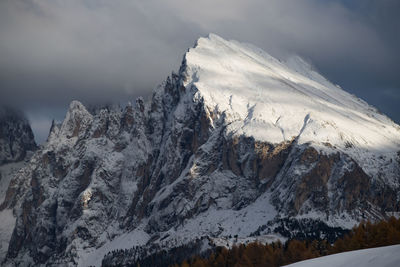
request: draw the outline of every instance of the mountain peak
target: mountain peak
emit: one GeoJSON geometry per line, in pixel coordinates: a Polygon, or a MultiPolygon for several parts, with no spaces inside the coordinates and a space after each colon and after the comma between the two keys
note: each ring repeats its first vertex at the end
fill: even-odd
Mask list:
{"type": "Polygon", "coordinates": [[[71,102],[69,106],[69,111],[80,110],[86,110],[86,107],[80,102],[76,100],[75,100],[71,101],[71,102]]]}
{"type": "MultiPolygon", "coordinates": [[[[398,126],[364,102],[340,89],[322,77],[304,60],[296,57],[283,63],[252,45],[226,40],[211,33],[208,38],[201,38],[186,54],[178,75],[174,74],[155,90],[151,102],[145,105],[142,98],[124,108],[94,108],[92,113],[78,101],[73,101],[61,126],[53,123],[49,139],[35,154],[24,170],[12,178],[3,207],[14,208],[15,227],[5,230],[0,224],[0,239],[3,232],[11,236],[6,263],[24,265],[67,265],[74,261],[80,266],[101,265],[101,258],[111,250],[137,247],[149,249],[156,245],[169,248],[190,242],[203,236],[226,243],[236,234],[236,240],[272,240],[270,234],[292,238],[297,232],[306,237],[312,233],[330,240],[343,230],[330,228],[336,226],[351,228],[358,220],[382,218],[399,212],[400,165],[397,160],[400,138],[398,126]]],[[[125,264],[137,250],[121,253],[125,264]],[[124,259],[124,253],[131,255],[124,259]]]]}
{"type": "Polygon", "coordinates": [[[236,41],[228,41],[214,34],[210,34],[208,38],[200,38],[195,47],[190,49],[185,55],[186,73],[187,78],[185,84],[193,84],[204,99],[210,110],[218,109],[220,113],[225,113],[231,122],[230,128],[231,132],[253,136],[257,139],[277,143],[299,136],[299,141],[303,143],[313,141],[324,143],[328,142],[344,148],[348,142],[353,142],[360,146],[370,149],[389,150],[394,147],[398,150],[400,146],[400,131],[392,121],[361,100],[336,86],[315,71],[311,64],[298,56],[294,56],[286,62],[281,62],[262,50],[249,44],[240,43],[236,41]]]}
{"type": "Polygon", "coordinates": [[[63,122],[60,129],[60,134],[68,138],[76,137],[88,127],[93,120],[93,116],[89,113],[85,107],[81,102],[74,100],[69,104],[69,109],[63,122]]]}
{"type": "Polygon", "coordinates": [[[315,71],[311,64],[296,55],[285,62],[280,61],[262,50],[249,44],[226,40],[214,34],[210,34],[208,38],[200,38],[194,48],[189,49],[185,56],[184,68],[185,78],[184,86],[190,86],[196,93],[198,99],[203,99],[207,109],[215,114],[223,114],[227,125],[227,135],[246,136],[261,141],[276,144],[295,139],[298,144],[310,143],[317,149],[331,154],[333,146],[349,154],[371,175],[376,175],[376,167],[367,165],[367,159],[378,154],[383,158],[381,163],[395,160],[396,154],[400,149],[400,127],[367,103],[336,86],[315,71]]]}

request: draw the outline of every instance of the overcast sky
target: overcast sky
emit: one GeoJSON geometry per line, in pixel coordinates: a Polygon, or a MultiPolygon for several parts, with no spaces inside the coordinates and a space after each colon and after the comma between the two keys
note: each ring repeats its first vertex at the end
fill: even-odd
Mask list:
{"type": "Polygon", "coordinates": [[[63,119],[69,102],[75,98],[87,104],[116,103],[124,104],[140,95],[148,97],[154,87],[165,79],[173,70],[177,70],[184,53],[200,37],[212,32],[226,38],[252,43],[273,55],[282,58],[292,54],[297,54],[312,62],[315,67],[331,81],[375,106],[394,120],[400,123],[400,18],[400,0],[362,0],[358,1],[308,0],[204,0],[200,1],[178,0],[143,0],[0,0],[0,101],[23,109],[27,113],[39,142],[46,139],[51,118],[63,119]]]}

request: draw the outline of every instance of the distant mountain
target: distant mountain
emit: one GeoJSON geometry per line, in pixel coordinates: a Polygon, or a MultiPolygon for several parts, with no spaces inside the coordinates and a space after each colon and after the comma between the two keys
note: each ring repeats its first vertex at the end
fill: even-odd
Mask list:
{"type": "Polygon", "coordinates": [[[24,159],[27,151],[34,151],[36,148],[36,144],[34,140],[34,136],[28,121],[25,117],[22,112],[10,108],[4,107],[0,107],[0,165],[5,163],[16,162],[20,161],[24,159]]]}
{"type": "Polygon", "coordinates": [[[400,213],[400,127],[368,104],[330,83],[298,56],[283,63],[251,45],[225,40],[212,34],[207,38],[201,38],[185,55],[178,74],[173,74],[154,91],[151,101],[146,103],[141,99],[123,109],[105,108],[91,113],[79,102],[73,100],[62,124],[53,124],[47,141],[26,166],[14,176],[2,205],[3,209],[12,209],[17,217],[8,250],[6,264],[93,265],[100,265],[103,256],[113,250],[140,246],[144,250],[153,246],[170,248],[193,242],[202,236],[217,244],[258,240],[267,241],[289,238],[333,238],[363,219],[380,219],[400,213]]]}
{"type": "MultiPolygon", "coordinates": [[[[6,107],[0,107],[0,201],[3,202],[8,187],[11,179],[15,172],[24,166],[33,152],[37,148],[31,128],[28,121],[22,112],[17,110],[6,107]]],[[[12,210],[2,210],[0,213],[0,261],[4,258],[8,248],[8,245],[15,222],[15,219],[12,214],[12,210]]]]}

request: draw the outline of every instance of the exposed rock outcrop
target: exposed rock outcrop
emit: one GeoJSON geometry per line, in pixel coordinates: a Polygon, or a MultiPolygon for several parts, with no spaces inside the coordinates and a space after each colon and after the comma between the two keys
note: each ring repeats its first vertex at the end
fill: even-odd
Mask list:
{"type": "MultiPolygon", "coordinates": [[[[212,36],[206,40],[201,39],[195,49],[187,53],[178,74],[174,74],[155,90],[149,104],[140,99],[125,108],[106,108],[90,113],[79,101],[72,102],[62,125],[53,124],[47,143],[33,157],[30,163],[15,176],[9,186],[2,208],[13,208],[17,218],[6,261],[11,264],[88,265],[118,244],[146,246],[152,244],[171,247],[189,242],[200,236],[215,238],[237,235],[243,238],[265,233],[273,234],[277,222],[292,222],[305,216],[309,225],[323,225],[328,229],[349,228],[358,220],[384,218],[388,213],[399,212],[399,185],[400,167],[393,160],[396,156],[396,149],[385,154],[377,149],[377,157],[371,155],[370,146],[378,141],[374,139],[365,146],[354,139],[350,148],[346,142],[356,134],[346,135],[342,130],[346,116],[338,112],[346,108],[360,116],[364,103],[352,98],[350,102],[358,108],[354,111],[345,105],[341,109],[324,99],[341,99],[345,103],[350,95],[328,84],[329,88],[322,87],[329,83],[310,71],[309,76],[301,76],[298,71],[289,69],[260,52],[234,42],[221,41],[219,37],[212,36]],[[298,110],[300,115],[292,113],[292,117],[301,119],[291,124],[284,108],[286,103],[276,103],[266,96],[261,99],[248,97],[240,90],[248,82],[252,87],[246,93],[252,94],[261,87],[273,94],[278,84],[282,94],[297,98],[309,111],[298,110]],[[317,113],[320,102],[337,114],[337,123],[328,121],[317,113]],[[222,76],[239,77],[247,73],[246,79],[233,79],[230,85],[231,91],[224,91],[228,84],[212,73],[220,71],[222,76]],[[203,61],[202,53],[210,50],[218,64],[207,65],[203,61]],[[238,53],[233,64],[224,54],[238,53]],[[261,79],[267,75],[255,88],[250,78],[261,79]],[[278,70],[284,70],[291,78],[284,79],[278,70]],[[249,58],[245,68],[238,63],[249,58]],[[323,88],[328,96],[320,97],[323,88]],[[370,164],[366,166],[364,159],[368,159],[370,164]],[[292,82],[301,78],[302,83],[292,82]]],[[[377,124],[387,124],[387,141],[398,142],[387,118],[380,118],[377,124]]]]}

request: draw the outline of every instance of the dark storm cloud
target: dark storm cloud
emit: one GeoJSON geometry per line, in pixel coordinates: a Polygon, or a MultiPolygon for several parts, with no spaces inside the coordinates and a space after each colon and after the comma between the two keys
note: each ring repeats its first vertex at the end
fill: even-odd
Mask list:
{"type": "MultiPolygon", "coordinates": [[[[370,0],[356,1],[309,0],[283,1],[248,0],[198,1],[170,0],[159,1],[151,0],[144,1],[124,0],[1,0],[0,8],[0,101],[24,108],[37,129],[44,128],[53,116],[60,118],[71,99],[77,99],[89,104],[112,102],[124,103],[140,95],[148,96],[153,88],[173,70],[177,69],[183,54],[199,36],[214,32],[224,37],[250,42],[279,57],[285,57],[290,54],[298,54],[310,60],[323,74],[349,91],[375,105],[396,120],[400,122],[400,112],[398,107],[400,80],[398,73],[400,58],[398,50],[400,44],[399,0],[374,1],[370,0]]],[[[47,128],[40,132],[40,140],[44,139],[47,128]]]]}
{"type": "Polygon", "coordinates": [[[87,102],[113,101],[133,95],[145,93],[168,74],[166,66],[175,67],[180,60],[171,55],[180,54],[182,44],[178,47],[176,40],[191,40],[195,38],[180,34],[190,32],[189,25],[176,19],[168,20],[161,11],[153,10],[149,15],[138,3],[127,1],[7,1],[0,2],[0,34],[1,38],[0,51],[1,84],[3,100],[30,105],[40,104],[51,105],[65,104],[72,99],[80,99],[87,102]]]}

